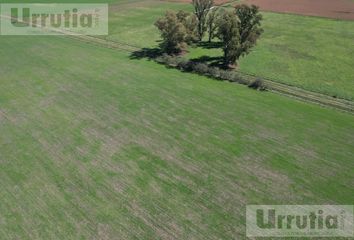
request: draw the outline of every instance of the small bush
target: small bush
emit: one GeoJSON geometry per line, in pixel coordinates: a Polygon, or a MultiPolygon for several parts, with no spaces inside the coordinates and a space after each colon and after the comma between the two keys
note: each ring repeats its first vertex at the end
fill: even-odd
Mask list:
{"type": "Polygon", "coordinates": [[[255,81],[251,82],[248,86],[251,88],[262,91],[266,90],[266,87],[263,80],[259,78],[258,77],[255,81]]]}
{"type": "Polygon", "coordinates": [[[159,56],[155,59],[158,63],[167,63],[169,58],[171,57],[167,54],[165,52],[163,55],[159,56]]]}
{"type": "Polygon", "coordinates": [[[220,72],[219,68],[215,67],[209,67],[208,71],[209,75],[216,78],[220,78],[220,72]]]}
{"type": "Polygon", "coordinates": [[[224,70],[220,70],[220,78],[225,80],[232,81],[233,81],[233,73],[232,71],[224,70]]]}
{"type": "Polygon", "coordinates": [[[177,56],[170,55],[166,54],[163,54],[163,55],[156,58],[156,62],[170,66],[177,67],[180,62],[185,61],[184,59],[177,56]]]}
{"type": "Polygon", "coordinates": [[[193,68],[194,71],[200,74],[206,75],[207,73],[208,75],[209,66],[207,64],[203,63],[196,63],[193,68]]]}
{"type": "Polygon", "coordinates": [[[184,58],[179,58],[177,62],[177,67],[179,70],[186,71],[191,71],[190,61],[184,58]]]}
{"type": "Polygon", "coordinates": [[[233,81],[241,84],[248,85],[249,83],[249,81],[241,75],[239,73],[235,72],[234,71],[233,77],[233,81]]]}
{"type": "Polygon", "coordinates": [[[175,66],[173,67],[177,66],[178,60],[178,58],[174,56],[170,56],[166,59],[167,61],[166,63],[170,66],[175,66]]]}
{"type": "Polygon", "coordinates": [[[199,74],[208,76],[219,79],[226,80],[232,82],[236,82],[242,84],[247,85],[252,88],[263,91],[267,89],[262,79],[257,79],[251,82],[251,80],[243,76],[237,72],[230,70],[223,70],[217,67],[210,66],[205,63],[195,62],[189,60],[182,57],[164,54],[155,59],[158,63],[164,64],[171,67],[174,67],[180,70],[188,72],[195,72],[199,74]]]}

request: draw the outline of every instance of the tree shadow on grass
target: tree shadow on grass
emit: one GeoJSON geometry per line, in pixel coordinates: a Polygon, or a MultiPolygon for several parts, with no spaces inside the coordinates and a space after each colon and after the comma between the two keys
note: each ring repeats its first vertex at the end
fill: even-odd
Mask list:
{"type": "MultiPolygon", "coordinates": [[[[159,48],[144,48],[137,51],[132,52],[130,56],[130,59],[136,59],[140,60],[141,59],[156,60],[156,59],[164,54],[162,50],[159,48]]],[[[202,56],[197,58],[188,59],[190,60],[187,60],[193,64],[202,63],[206,64],[211,67],[217,67],[221,69],[227,70],[228,68],[224,65],[222,56],[218,56],[212,57],[205,55],[202,56]]]]}
{"type": "Polygon", "coordinates": [[[215,80],[224,81],[236,82],[241,84],[248,85],[253,88],[259,90],[265,91],[266,87],[261,80],[253,83],[248,79],[241,75],[233,71],[228,67],[230,66],[225,66],[222,56],[217,56],[211,57],[206,55],[196,58],[190,59],[180,58],[180,56],[170,56],[165,54],[158,48],[145,48],[131,53],[130,59],[144,59],[152,60],[158,63],[163,65],[167,68],[176,69],[180,70],[182,72],[189,72],[196,73],[200,75],[208,77],[215,80]]]}
{"type": "Polygon", "coordinates": [[[191,62],[198,63],[203,63],[208,64],[208,65],[213,67],[217,67],[221,69],[227,69],[227,66],[226,68],[223,61],[223,57],[221,56],[212,57],[204,55],[205,56],[203,56],[196,58],[190,59],[191,62]]]}
{"type": "Polygon", "coordinates": [[[145,58],[149,60],[153,60],[162,55],[164,53],[158,48],[143,48],[137,51],[132,52],[130,56],[130,59],[141,59],[145,58]]]}
{"type": "Polygon", "coordinates": [[[205,49],[211,49],[222,48],[222,42],[201,42],[197,44],[197,46],[205,49]]]}

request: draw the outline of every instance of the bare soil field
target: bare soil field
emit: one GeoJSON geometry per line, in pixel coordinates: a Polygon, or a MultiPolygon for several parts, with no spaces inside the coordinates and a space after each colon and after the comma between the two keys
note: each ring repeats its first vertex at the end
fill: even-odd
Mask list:
{"type": "Polygon", "coordinates": [[[346,0],[283,0],[246,0],[245,3],[253,4],[259,6],[262,10],[267,11],[279,12],[284,13],[292,13],[304,15],[325,17],[337,19],[354,20],[354,1],[346,0]]]}

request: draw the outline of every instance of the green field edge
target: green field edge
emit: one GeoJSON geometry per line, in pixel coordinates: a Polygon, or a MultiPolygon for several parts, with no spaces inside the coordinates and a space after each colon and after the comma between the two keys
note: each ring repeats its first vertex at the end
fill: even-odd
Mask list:
{"type": "MultiPolygon", "coordinates": [[[[328,95],[319,92],[311,91],[301,88],[278,82],[271,79],[261,77],[245,73],[246,72],[238,72],[251,81],[260,78],[264,81],[267,87],[270,91],[274,92],[304,101],[313,103],[347,112],[354,114],[354,102],[346,99],[338,98],[334,98],[328,95]]],[[[126,51],[131,53],[142,49],[140,47],[119,42],[113,41],[91,36],[75,35],[71,35],[67,37],[88,43],[95,44],[104,47],[108,48],[121,50],[126,51]]]]}

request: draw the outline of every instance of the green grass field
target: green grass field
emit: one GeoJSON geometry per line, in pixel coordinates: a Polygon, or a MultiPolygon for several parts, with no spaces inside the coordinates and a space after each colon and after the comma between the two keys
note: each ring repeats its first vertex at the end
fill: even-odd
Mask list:
{"type": "MultiPolygon", "coordinates": [[[[240,239],[245,239],[245,209],[247,204],[354,204],[354,115],[302,102],[270,92],[258,92],[241,85],[219,81],[167,68],[147,60],[132,60],[129,53],[85,43],[64,37],[22,36],[0,36],[0,182],[0,239],[240,239]]],[[[154,47],[158,35],[150,24],[165,8],[190,7],[173,3],[121,1],[116,5],[118,13],[112,12],[110,39],[140,46],[154,47]],[[128,14],[134,6],[138,9],[133,17],[128,14]]],[[[248,61],[271,45],[268,32],[248,61]]],[[[242,61],[242,69],[248,64],[242,61]]],[[[262,63],[255,61],[249,65],[262,63]]],[[[277,75],[285,74],[279,70],[277,75]]]]}
{"type": "Polygon", "coordinates": [[[0,124],[1,170],[0,239],[115,239],[167,239],[244,238],[245,204],[353,204],[354,116],[304,103],[270,93],[260,93],[239,85],[217,81],[168,69],[145,60],[130,60],[128,54],[58,37],[1,37],[1,76],[0,101],[1,107],[0,124]]]}

